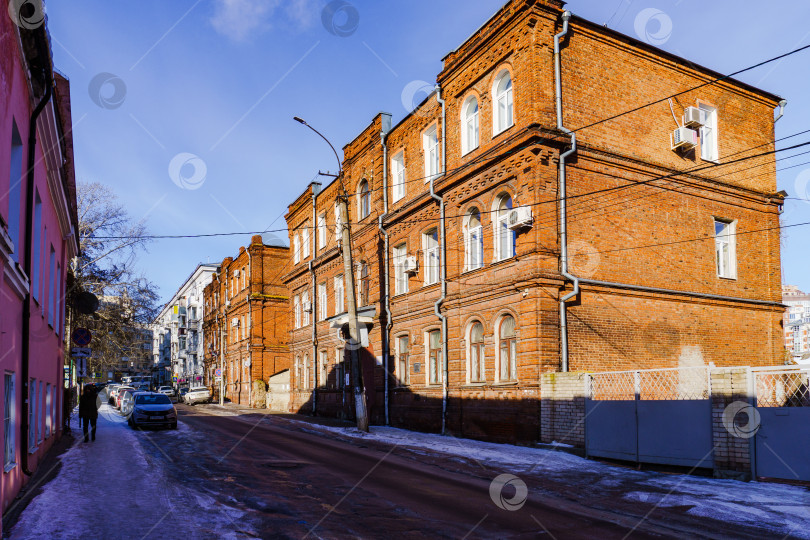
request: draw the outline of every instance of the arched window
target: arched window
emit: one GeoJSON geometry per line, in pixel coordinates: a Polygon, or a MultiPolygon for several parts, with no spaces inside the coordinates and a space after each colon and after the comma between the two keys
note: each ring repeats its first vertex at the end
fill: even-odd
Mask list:
{"type": "Polygon", "coordinates": [[[371,200],[369,185],[368,181],[364,179],[361,182],[358,187],[358,212],[361,220],[370,215],[370,198],[371,200]]]}
{"type": "Polygon", "coordinates": [[[485,380],[484,361],[484,348],[483,325],[479,322],[475,322],[470,330],[470,382],[480,382],[485,380]]]}
{"type": "Polygon", "coordinates": [[[474,270],[483,267],[483,238],[480,211],[476,208],[471,208],[466,215],[466,222],[464,231],[465,235],[465,271],[474,270]]]}
{"type": "Polygon", "coordinates": [[[495,244],[495,261],[501,261],[515,256],[515,232],[508,227],[508,217],[509,213],[512,208],[512,198],[507,194],[501,194],[496,201],[494,226],[495,228],[494,234],[495,244]]]}
{"type": "Polygon", "coordinates": [[[501,321],[499,329],[499,380],[503,381],[516,380],[516,346],[515,319],[511,316],[506,315],[501,321]]]}
{"type": "Polygon", "coordinates": [[[514,122],[513,113],[513,102],[512,83],[511,76],[508,70],[503,70],[498,74],[493,85],[493,130],[495,135],[512,126],[514,122]]]}
{"type": "Polygon", "coordinates": [[[475,149],[479,146],[479,108],[477,99],[472,95],[465,102],[462,108],[462,154],[466,154],[475,149]]]}

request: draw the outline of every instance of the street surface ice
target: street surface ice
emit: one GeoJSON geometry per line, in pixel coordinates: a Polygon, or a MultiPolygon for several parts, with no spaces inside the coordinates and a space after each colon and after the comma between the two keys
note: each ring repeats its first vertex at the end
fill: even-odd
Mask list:
{"type": "Polygon", "coordinates": [[[306,431],[334,434],[341,437],[384,443],[427,455],[438,453],[448,454],[507,471],[519,477],[539,477],[547,481],[554,478],[580,492],[591,489],[595,495],[600,488],[610,492],[620,491],[624,500],[656,504],[661,509],[680,507],[689,515],[705,517],[746,526],[766,527],[780,537],[810,538],[810,489],[791,485],[757,482],[744,482],[686,475],[673,475],[650,471],[639,471],[590,460],[559,451],[485,442],[410,431],[395,428],[372,426],[368,434],[351,427],[314,426],[305,422],[297,422],[305,426],[306,431]]]}
{"type": "MultiPolygon", "coordinates": [[[[85,443],[76,417],[70,426],[77,442],[60,457],[61,469],[55,479],[46,484],[25,510],[11,533],[11,539],[48,538],[114,539],[171,537],[176,538],[229,538],[244,537],[248,530],[241,534],[234,532],[234,521],[241,520],[238,529],[244,530],[243,511],[221,504],[208,495],[169,480],[160,461],[152,457],[143,445],[152,445],[149,432],[136,432],[127,426],[125,419],[105,403],[100,411],[96,441],[85,443]]],[[[165,433],[177,437],[186,436],[189,429],[181,424],[180,429],[165,433]]]]}

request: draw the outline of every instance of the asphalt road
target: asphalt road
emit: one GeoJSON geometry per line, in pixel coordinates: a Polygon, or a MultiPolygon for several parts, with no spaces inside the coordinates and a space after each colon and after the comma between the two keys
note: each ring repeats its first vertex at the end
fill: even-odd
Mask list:
{"type": "MultiPolygon", "coordinates": [[[[630,516],[588,509],[565,499],[544,494],[529,482],[529,496],[524,506],[515,512],[497,507],[489,493],[494,471],[468,469],[432,456],[424,456],[396,447],[345,442],[301,431],[299,426],[276,416],[254,415],[247,420],[206,414],[203,408],[178,407],[181,420],[191,429],[188,437],[163,438],[159,433],[145,435],[155,442],[153,454],[172,461],[167,469],[178,481],[205,492],[226,504],[248,511],[235,525],[234,530],[262,537],[317,538],[385,538],[395,536],[442,538],[624,538],[675,537],[680,535],[630,516]]],[[[502,493],[510,500],[516,492],[507,486],[502,493]]]]}

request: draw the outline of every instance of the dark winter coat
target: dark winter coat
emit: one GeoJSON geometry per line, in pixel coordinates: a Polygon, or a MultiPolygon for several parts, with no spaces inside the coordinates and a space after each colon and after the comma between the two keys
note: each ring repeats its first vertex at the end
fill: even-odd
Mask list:
{"type": "Polygon", "coordinates": [[[79,406],[79,418],[96,419],[98,416],[97,394],[94,392],[86,392],[81,395],[79,406]]]}

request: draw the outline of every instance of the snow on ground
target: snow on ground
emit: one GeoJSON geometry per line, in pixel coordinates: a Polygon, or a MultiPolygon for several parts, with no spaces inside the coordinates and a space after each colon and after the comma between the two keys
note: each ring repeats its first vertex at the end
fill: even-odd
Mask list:
{"type": "Polygon", "coordinates": [[[336,427],[313,425],[303,421],[289,420],[303,426],[305,431],[380,442],[406,448],[417,453],[427,454],[436,452],[473,460],[488,466],[513,473],[517,476],[564,479],[604,489],[616,489],[625,500],[651,503],[663,508],[679,506],[691,506],[687,514],[718,519],[725,522],[768,527],[778,534],[810,539],[810,488],[780,484],[727,480],[685,475],[674,475],[648,471],[639,471],[590,460],[560,451],[501,444],[409,431],[396,428],[372,426],[370,433],[363,433],[352,427],[336,427]]]}
{"type": "MultiPolygon", "coordinates": [[[[96,441],[84,443],[77,421],[71,422],[76,443],[60,457],[61,469],[55,478],[46,484],[25,510],[11,533],[11,538],[159,538],[168,535],[191,538],[234,538],[233,523],[245,514],[240,510],[217,503],[212,498],[171,481],[160,462],[145,451],[145,447],[155,443],[146,439],[150,434],[132,430],[115,410],[104,404],[100,411],[96,441]]],[[[190,429],[180,422],[179,436],[190,429]]]]}

